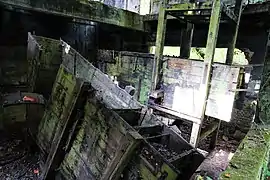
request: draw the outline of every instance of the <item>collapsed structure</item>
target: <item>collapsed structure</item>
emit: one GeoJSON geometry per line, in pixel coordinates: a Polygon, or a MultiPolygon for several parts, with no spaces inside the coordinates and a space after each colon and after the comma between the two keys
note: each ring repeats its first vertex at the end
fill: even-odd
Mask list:
{"type": "MultiPolygon", "coordinates": [[[[252,113],[246,113],[244,105],[246,86],[251,74],[258,74],[255,67],[261,68],[263,64],[251,65],[232,65],[233,55],[237,40],[241,14],[245,20],[254,14],[266,14],[269,10],[253,4],[244,5],[244,1],[226,2],[215,0],[208,2],[151,2],[151,15],[143,16],[138,15],[138,1],[115,4],[116,8],[109,2],[76,1],[63,3],[55,2],[9,1],[0,1],[4,8],[12,11],[20,9],[41,13],[57,14],[66,18],[58,21],[59,34],[67,31],[59,27],[67,22],[69,36],[58,40],[28,34],[27,53],[27,67],[23,62],[17,74],[9,70],[21,63],[14,61],[15,66],[7,60],[2,62],[1,75],[2,92],[8,93],[19,90],[20,93],[10,94],[1,98],[2,105],[1,116],[2,129],[19,129],[23,127],[27,129],[26,133],[33,138],[25,138],[37,145],[39,150],[40,170],[34,172],[42,179],[155,179],[190,179],[205,158],[197,148],[199,143],[210,144],[211,148],[215,147],[222,121],[235,123],[233,134],[242,136],[249,131],[240,145],[226,171],[222,174],[220,178],[243,179],[262,179],[268,177],[269,136],[268,121],[268,34],[263,31],[262,42],[252,46],[265,51],[254,54],[264,56],[266,50],[263,78],[253,79],[262,83],[259,97],[256,124],[250,129],[255,108],[247,107],[252,113]],[[181,32],[180,57],[163,56],[165,42],[175,43],[172,37],[175,20],[185,22],[181,32]],[[203,61],[189,59],[192,43],[196,42],[196,28],[204,27],[206,23],[207,29],[205,34],[206,48],[203,61]],[[222,30],[222,23],[230,25],[230,34],[225,43],[221,40],[228,48],[226,59],[223,64],[213,62],[215,52],[218,42],[218,35],[222,30]],[[134,41],[140,44],[127,44],[124,39],[118,41],[119,38],[105,39],[113,26],[104,31],[104,23],[134,30],[134,41]],[[155,55],[149,54],[146,49],[151,43],[142,44],[156,39],[155,55]],[[92,34],[102,33],[99,37],[101,50],[97,44],[90,48],[90,44],[94,42],[92,34]],[[189,124],[191,132],[179,130],[183,122],[189,124]],[[209,143],[204,143],[208,136],[212,135],[209,143]],[[155,36],[146,40],[146,34],[155,36]],[[246,155],[254,158],[247,160],[246,155]],[[23,76],[23,72],[27,72],[27,77],[23,76]],[[157,27],[153,25],[157,19],[157,27]],[[77,32],[84,35],[78,37],[77,32]],[[233,4],[233,9],[227,6],[233,4]],[[68,20],[72,16],[72,23],[68,20]],[[152,32],[156,28],[156,34],[152,32]],[[247,167],[248,163],[253,165],[247,167]]],[[[20,52],[21,48],[14,48],[14,52],[20,52]]],[[[260,21],[257,25],[262,29],[260,21]]],[[[3,17],[9,16],[3,12],[3,17]]],[[[227,141],[228,137],[221,137],[227,141]]],[[[48,31],[55,33],[53,29],[48,31]]]]}

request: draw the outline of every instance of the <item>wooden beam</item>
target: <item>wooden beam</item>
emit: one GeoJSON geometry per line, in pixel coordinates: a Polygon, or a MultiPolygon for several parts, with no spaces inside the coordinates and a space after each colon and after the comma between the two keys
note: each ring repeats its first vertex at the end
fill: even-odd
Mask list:
{"type": "MultiPolygon", "coordinates": [[[[204,97],[203,106],[200,119],[202,125],[205,116],[205,112],[207,103],[207,100],[209,95],[211,76],[212,68],[214,57],[217,40],[218,36],[219,26],[221,14],[222,9],[220,0],[215,0],[213,3],[208,34],[204,64],[205,62],[204,69],[204,79],[201,85],[203,86],[202,89],[202,94],[204,97]]],[[[201,131],[201,125],[196,125],[198,124],[193,123],[192,132],[191,136],[190,143],[196,147],[198,143],[200,131],[201,131]]]]}
{"type": "Polygon", "coordinates": [[[166,0],[164,0],[163,5],[160,6],[158,21],[157,33],[156,40],[156,45],[154,61],[152,77],[151,91],[152,91],[156,90],[159,82],[161,78],[160,76],[162,75],[162,63],[163,53],[165,38],[166,31],[167,15],[166,11],[164,7],[166,4],[166,0]]]}
{"type": "Polygon", "coordinates": [[[187,22],[186,25],[186,27],[182,33],[181,38],[180,53],[180,57],[182,58],[186,58],[187,60],[190,56],[190,54],[192,43],[194,27],[194,24],[193,24],[189,22],[187,22]]]}
{"type": "Polygon", "coordinates": [[[226,64],[231,65],[233,61],[234,50],[235,48],[236,42],[238,35],[238,31],[240,23],[242,11],[243,4],[243,0],[236,0],[234,12],[237,16],[237,20],[236,24],[233,22],[230,23],[230,24],[233,29],[231,40],[231,41],[228,48],[226,58],[226,64]]]}
{"type": "Polygon", "coordinates": [[[204,139],[214,132],[218,127],[219,123],[218,121],[213,121],[213,122],[206,127],[207,128],[202,129],[199,139],[200,141],[204,139]]]}

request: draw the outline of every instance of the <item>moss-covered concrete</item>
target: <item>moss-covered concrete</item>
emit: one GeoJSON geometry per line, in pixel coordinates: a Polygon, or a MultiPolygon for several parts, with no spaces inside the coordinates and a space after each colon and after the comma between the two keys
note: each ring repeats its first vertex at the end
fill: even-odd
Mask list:
{"type": "Polygon", "coordinates": [[[0,0],[0,3],[6,6],[10,6],[17,7],[22,8],[20,9],[30,10],[57,15],[68,17],[75,18],[97,22],[110,24],[123,27],[141,31],[144,31],[143,17],[138,14],[106,5],[102,3],[95,1],[76,0],[68,1],[56,1],[50,0],[52,1],[42,0],[0,0]]]}
{"type": "Polygon", "coordinates": [[[255,128],[250,130],[245,138],[240,145],[230,163],[227,169],[222,174],[220,178],[222,180],[230,179],[231,180],[259,180],[264,179],[264,175],[267,171],[267,164],[269,160],[270,138],[270,128],[255,128]]]}

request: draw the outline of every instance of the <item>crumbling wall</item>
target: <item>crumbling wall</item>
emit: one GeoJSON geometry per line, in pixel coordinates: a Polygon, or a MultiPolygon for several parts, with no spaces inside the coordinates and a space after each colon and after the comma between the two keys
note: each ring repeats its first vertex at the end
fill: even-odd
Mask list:
{"type": "Polygon", "coordinates": [[[140,53],[124,52],[118,52],[102,50],[99,50],[98,55],[98,60],[100,68],[103,72],[108,74],[110,76],[116,76],[118,81],[121,88],[125,88],[125,86],[131,85],[136,88],[136,92],[134,96],[137,100],[144,104],[147,102],[149,93],[151,86],[151,81],[153,65],[153,55],[149,54],[140,53]]]}

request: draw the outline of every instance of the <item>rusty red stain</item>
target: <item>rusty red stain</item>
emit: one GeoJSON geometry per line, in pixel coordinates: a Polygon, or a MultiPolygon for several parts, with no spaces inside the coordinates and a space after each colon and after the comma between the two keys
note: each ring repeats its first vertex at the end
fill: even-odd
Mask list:
{"type": "Polygon", "coordinates": [[[172,59],[168,60],[168,66],[169,68],[178,69],[184,69],[189,70],[191,67],[191,61],[183,59],[172,59]]]}
{"type": "Polygon", "coordinates": [[[23,99],[23,101],[26,101],[37,102],[37,100],[35,98],[27,96],[24,96],[23,99]]]}

